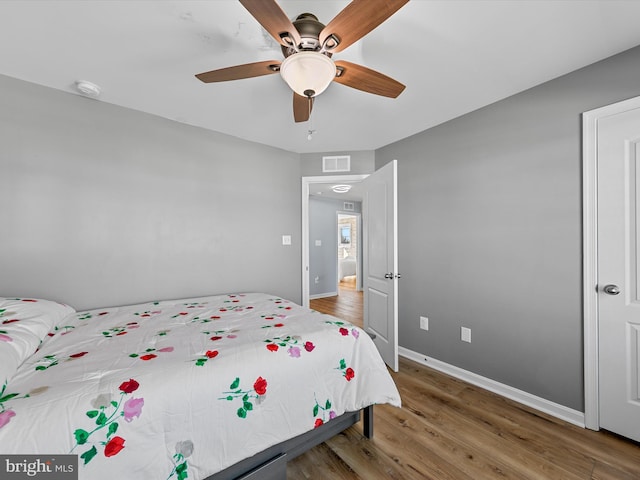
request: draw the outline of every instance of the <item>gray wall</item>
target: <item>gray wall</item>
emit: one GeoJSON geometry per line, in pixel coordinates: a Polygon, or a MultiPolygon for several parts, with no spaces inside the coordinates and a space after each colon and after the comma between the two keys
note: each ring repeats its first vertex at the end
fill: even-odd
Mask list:
{"type": "MultiPolygon", "coordinates": [[[[322,296],[334,295],[338,292],[337,269],[338,236],[337,227],[337,212],[343,212],[344,200],[329,198],[324,198],[311,195],[309,199],[309,293],[311,298],[322,296]],[[321,246],[315,246],[316,239],[321,241],[321,246]],[[317,276],[319,283],[314,283],[317,276]]],[[[361,201],[354,201],[354,211],[349,213],[361,213],[361,201]]],[[[357,251],[361,251],[360,245],[357,251]]]]}
{"type": "Polygon", "coordinates": [[[640,95],[640,46],[376,151],[377,168],[394,158],[399,161],[399,270],[403,276],[399,288],[399,341],[402,346],[580,411],[583,407],[581,204],[581,112],[640,95]],[[472,344],[460,342],[460,326],[472,328],[472,344]],[[430,317],[430,331],[419,330],[419,315],[430,317]]]}
{"type": "Polygon", "coordinates": [[[165,120],[161,118],[0,76],[0,226],[0,295],[46,297],[82,308],[237,291],[263,291],[301,302],[301,223],[299,155],[165,120]],[[282,246],[282,234],[292,234],[293,246],[282,246]]]}

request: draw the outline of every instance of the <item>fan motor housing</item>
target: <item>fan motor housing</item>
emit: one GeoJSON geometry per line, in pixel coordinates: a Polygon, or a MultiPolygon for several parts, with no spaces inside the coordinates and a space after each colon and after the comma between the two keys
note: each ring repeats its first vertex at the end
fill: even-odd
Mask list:
{"type": "MultiPolygon", "coordinates": [[[[294,26],[299,33],[301,38],[301,42],[298,51],[291,47],[281,46],[284,57],[287,57],[299,51],[319,51],[322,47],[319,41],[319,36],[325,26],[325,25],[321,23],[315,15],[310,13],[302,13],[292,22],[294,26]]],[[[332,55],[328,52],[326,52],[327,57],[332,55]]]]}

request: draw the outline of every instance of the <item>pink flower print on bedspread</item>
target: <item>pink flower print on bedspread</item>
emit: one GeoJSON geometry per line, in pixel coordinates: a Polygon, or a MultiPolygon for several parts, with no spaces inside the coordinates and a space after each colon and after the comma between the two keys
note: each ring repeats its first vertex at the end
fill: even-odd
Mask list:
{"type": "Polygon", "coordinates": [[[125,438],[116,434],[120,429],[119,419],[124,418],[125,422],[130,423],[141,416],[145,398],[127,397],[139,388],[139,383],[132,378],[119,385],[120,397],[118,401],[112,400],[110,394],[101,394],[91,402],[93,409],[87,411],[86,416],[94,423],[87,429],[79,428],[74,431],[75,444],[70,453],[73,453],[78,446],[91,446],[80,455],[86,466],[98,453],[98,448],[102,449],[104,456],[108,458],[116,455],[125,448],[125,438]],[[91,437],[99,432],[104,432],[100,439],[92,441],[91,437]]]}
{"type": "Polygon", "coordinates": [[[241,381],[239,377],[236,377],[234,381],[229,385],[230,390],[222,392],[225,396],[217,398],[221,400],[233,401],[239,398],[243,405],[237,409],[236,413],[239,418],[246,418],[249,411],[254,410],[254,404],[261,404],[265,397],[267,392],[267,380],[260,375],[253,384],[253,389],[249,390],[243,390],[240,386],[241,381]]]}
{"type": "Polygon", "coordinates": [[[5,406],[5,404],[11,400],[15,400],[21,398],[28,398],[30,394],[22,395],[21,397],[19,393],[6,393],[7,383],[5,380],[5,382],[0,390],[0,429],[6,426],[16,414],[14,410],[5,406]]]}
{"type": "Polygon", "coordinates": [[[140,327],[139,322],[129,322],[125,325],[122,325],[111,328],[102,332],[102,335],[106,338],[112,338],[122,336],[128,334],[130,330],[136,329],[140,327]]]}
{"type": "Polygon", "coordinates": [[[139,419],[144,403],[144,398],[136,398],[132,397],[125,402],[123,408],[123,416],[126,422],[130,423],[134,417],[139,419]]]}
{"type": "Polygon", "coordinates": [[[211,341],[217,341],[221,340],[225,337],[232,340],[237,338],[238,329],[233,329],[231,330],[204,330],[200,332],[206,335],[212,335],[210,338],[211,341]]]}
{"type": "Polygon", "coordinates": [[[147,311],[138,312],[134,312],[134,315],[139,316],[142,318],[150,318],[154,316],[160,315],[162,312],[161,310],[145,310],[147,311]]]}
{"type": "Polygon", "coordinates": [[[352,335],[355,339],[359,339],[360,331],[351,324],[347,322],[339,321],[325,321],[326,324],[334,325],[338,327],[338,332],[343,336],[347,336],[352,335]]]}
{"type": "Polygon", "coordinates": [[[293,336],[288,335],[280,337],[280,336],[270,338],[265,340],[267,350],[274,352],[276,352],[282,347],[284,348],[289,347],[287,350],[288,355],[292,358],[300,358],[302,352],[305,351],[309,353],[313,351],[316,347],[312,342],[308,341],[304,342],[300,336],[295,335],[293,336]]]}
{"type": "Polygon", "coordinates": [[[16,415],[14,411],[11,409],[7,409],[1,412],[0,413],[0,428],[1,428],[8,424],[12,418],[16,415]]]}
{"type": "Polygon", "coordinates": [[[315,398],[315,404],[313,408],[314,428],[318,428],[329,420],[333,419],[337,417],[337,413],[331,409],[332,405],[331,401],[328,398],[325,403],[321,405],[315,398]]]}
{"type": "Polygon", "coordinates": [[[61,325],[59,326],[55,326],[52,331],[47,334],[50,338],[58,334],[62,335],[66,335],[72,332],[75,328],[75,326],[71,325],[61,325]]]}
{"type": "Polygon", "coordinates": [[[138,353],[133,353],[129,354],[129,357],[134,358],[138,358],[143,361],[148,361],[158,357],[158,355],[153,352],[162,353],[169,353],[174,351],[174,347],[169,346],[158,349],[154,348],[147,348],[144,352],[138,353]]]}

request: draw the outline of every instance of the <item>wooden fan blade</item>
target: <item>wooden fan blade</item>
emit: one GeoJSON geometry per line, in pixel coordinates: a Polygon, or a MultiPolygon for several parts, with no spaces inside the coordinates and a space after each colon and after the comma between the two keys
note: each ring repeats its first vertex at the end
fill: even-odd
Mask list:
{"type": "Polygon", "coordinates": [[[289,46],[297,47],[301,42],[300,35],[291,21],[277,3],[273,0],[240,0],[240,2],[262,26],[277,42],[286,47],[289,46]]]}
{"type": "Polygon", "coordinates": [[[326,50],[333,53],[342,51],[374,29],[382,23],[409,1],[407,0],[353,0],[332,20],[328,23],[319,35],[320,44],[325,46],[326,50]],[[331,47],[332,40],[330,39],[325,45],[325,41],[332,35],[336,37],[340,41],[336,46],[331,47]]]}
{"type": "Polygon", "coordinates": [[[265,61],[228,67],[198,74],[195,76],[204,83],[219,82],[241,79],[273,74],[279,72],[280,61],[274,60],[269,61],[265,61]]]}
{"type": "Polygon", "coordinates": [[[403,84],[385,75],[363,66],[342,60],[334,62],[339,72],[334,81],[347,86],[366,92],[391,98],[395,98],[406,88],[403,84]]]}
{"type": "Polygon", "coordinates": [[[294,92],[293,101],[293,110],[295,122],[304,122],[309,119],[313,104],[314,100],[314,97],[308,98],[300,95],[294,92]]]}

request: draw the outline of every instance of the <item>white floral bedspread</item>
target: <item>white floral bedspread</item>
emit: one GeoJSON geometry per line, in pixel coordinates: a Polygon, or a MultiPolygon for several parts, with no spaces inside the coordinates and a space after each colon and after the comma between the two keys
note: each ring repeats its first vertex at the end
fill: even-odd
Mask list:
{"type": "Polygon", "coordinates": [[[378,402],[400,406],[400,396],[372,341],[363,331],[350,324],[269,295],[252,293],[158,302],[73,313],[57,324],[40,346],[0,388],[0,452],[4,454],[79,454],[79,477],[86,480],[139,479],[202,479],[285,439],[304,433],[347,411],[354,411],[378,402]]]}

